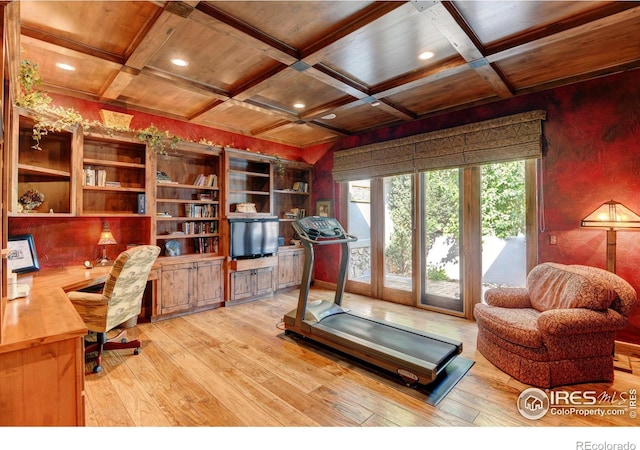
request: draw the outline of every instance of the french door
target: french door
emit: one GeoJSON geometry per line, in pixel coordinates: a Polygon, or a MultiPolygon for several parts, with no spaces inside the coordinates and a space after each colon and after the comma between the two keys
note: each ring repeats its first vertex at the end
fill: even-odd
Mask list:
{"type": "Polygon", "coordinates": [[[494,286],[523,286],[529,269],[536,263],[536,168],[534,161],[517,161],[461,169],[455,168],[350,182],[345,197],[348,230],[360,239],[351,245],[347,290],[385,300],[412,305],[470,318],[474,303],[481,301],[484,289],[494,286]]]}

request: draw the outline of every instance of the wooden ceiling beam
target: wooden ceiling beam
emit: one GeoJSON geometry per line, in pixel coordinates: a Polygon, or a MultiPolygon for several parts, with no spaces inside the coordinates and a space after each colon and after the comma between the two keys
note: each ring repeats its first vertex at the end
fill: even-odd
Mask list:
{"type": "Polygon", "coordinates": [[[194,11],[190,16],[191,19],[213,30],[223,34],[235,40],[243,46],[247,46],[262,52],[270,58],[287,65],[291,65],[300,59],[297,49],[293,48],[238,20],[219,10],[210,4],[203,2],[199,2],[194,11]]]}
{"type": "Polygon", "coordinates": [[[189,9],[177,4],[185,5],[182,2],[170,2],[152,23],[135,41],[138,44],[128,50],[129,56],[123,65],[118,74],[109,85],[104,88],[100,96],[100,101],[107,101],[117,99],[127,87],[132,80],[138,75],[155,53],[171,36],[178,28],[187,22],[185,13],[189,9]]]}
{"type": "Polygon", "coordinates": [[[213,98],[225,101],[229,98],[228,94],[216,88],[188,79],[173,75],[173,74],[156,69],[154,68],[146,67],[139,72],[143,75],[155,78],[165,82],[169,81],[172,85],[179,86],[187,90],[212,97],[213,98]]]}
{"type": "Polygon", "coordinates": [[[511,47],[486,57],[489,62],[495,62],[504,59],[527,53],[532,52],[539,48],[555,44],[559,44],[566,41],[571,41],[572,37],[586,31],[591,32],[597,28],[609,26],[613,26],[623,21],[637,17],[640,12],[640,6],[636,6],[635,8],[627,9],[611,16],[607,16],[597,20],[595,22],[591,22],[550,35],[546,35],[538,40],[533,41],[529,41],[523,44],[511,47]]]}
{"type": "Polygon", "coordinates": [[[428,17],[434,26],[451,44],[470,66],[496,93],[501,98],[508,98],[513,96],[513,90],[504,76],[485,59],[484,49],[473,31],[452,3],[448,1],[442,1],[427,7],[417,2],[416,7],[428,17]]]}
{"type": "Polygon", "coordinates": [[[559,22],[555,22],[545,27],[540,27],[518,35],[514,37],[509,37],[486,46],[485,51],[485,55],[492,55],[506,51],[512,48],[516,48],[526,44],[544,39],[552,35],[560,33],[612,16],[630,9],[635,9],[639,7],[638,2],[630,1],[615,1],[607,3],[595,10],[589,10],[582,14],[574,16],[559,22]]]}
{"type": "Polygon", "coordinates": [[[331,46],[340,40],[358,33],[366,26],[394,11],[399,8],[403,8],[407,12],[399,17],[404,17],[408,14],[413,13],[412,9],[407,3],[395,1],[389,1],[387,2],[375,2],[343,22],[344,25],[340,26],[331,32],[327,34],[321,39],[301,51],[301,60],[307,64],[313,66],[320,62],[332,51],[331,46]]]}

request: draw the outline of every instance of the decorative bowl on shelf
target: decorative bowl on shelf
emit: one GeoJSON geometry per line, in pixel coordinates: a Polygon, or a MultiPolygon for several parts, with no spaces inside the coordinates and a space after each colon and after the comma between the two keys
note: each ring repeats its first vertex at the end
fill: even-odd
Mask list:
{"type": "Polygon", "coordinates": [[[44,196],[45,195],[33,189],[29,189],[19,198],[18,203],[22,206],[23,212],[31,212],[41,206],[44,200],[44,196]]]}

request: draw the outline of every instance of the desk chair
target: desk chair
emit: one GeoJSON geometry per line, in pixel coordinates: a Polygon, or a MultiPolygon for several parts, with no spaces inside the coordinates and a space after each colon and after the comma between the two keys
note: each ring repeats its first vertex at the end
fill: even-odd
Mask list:
{"type": "Polygon", "coordinates": [[[135,320],[141,312],[142,299],[150,271],[160,251],[160,247],[149,245],[144,245],[131,248],[121,253],[117,258],[107,277],[102,293],[93,293],[74,291],[66,293],[70,300],[85,323],[89,331],[97,333],[97,341],[93,343],[85,343],[85,354],[97,352],[97,359],[93,372],[98,374],[102,369],[101,362],[103,350],[112,350],[134,348],[134,355],[139,353],[141,345],[140,340],[126,341],[118,341],[124,331],[113,338],[107,340],[107,332],[127,322],[135,320]]]}

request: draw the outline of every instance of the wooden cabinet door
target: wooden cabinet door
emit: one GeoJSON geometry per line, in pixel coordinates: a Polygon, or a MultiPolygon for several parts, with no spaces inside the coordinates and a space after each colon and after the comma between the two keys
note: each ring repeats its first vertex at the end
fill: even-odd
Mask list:
{"type": "Polygon", "coordinates": [[[278,290],[292,285],[293,281],[294,267],[294,258],[292,253],[280,253],[278,256],[278,290]]]}
{"type": "Polygon", "coordinates": [[[274,289],[274,267],[265,267],[264,268],[260,268],[255,271],[255,295],[260,295],[269,294],[273,293],[274,289]]]}
{"type": "Polygon", "coordinates": [[[300,250],[293,254],[292,263],[292,281],[293,285],[302,285],[302,280],[304,269],[305,258],[304,251],[300,250]]]}
{"type": "Polygon", "coordinates": [[[184,311],[188,311],[191,307],[193,286],[192,275],[194,271],[192,263],[182,263],[184,264],[166,265],[162,267],[161,283],[160,314],[167,314],[184,311]]]}
{"type": "Polygon", "coordinates": [[[196,306],[199,307],[218,303],[223,301],[222,276],[222,261],[217,260],[213,261],[202,261],[198,263],[196,285],[196,306]]]}
{"type": "Polygon", "coordinates": [[[244,270],[246,271],[231,272],[231,300],[239,300],[251,297],[253,295],[253,270],[244,270]]]}

